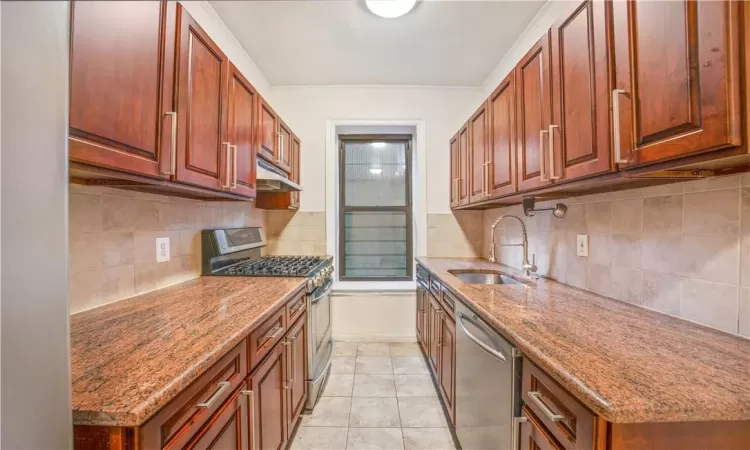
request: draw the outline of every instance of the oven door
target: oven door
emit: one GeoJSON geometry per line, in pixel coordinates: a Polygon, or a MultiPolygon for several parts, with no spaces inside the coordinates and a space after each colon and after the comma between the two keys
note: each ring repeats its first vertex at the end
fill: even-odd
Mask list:
{"type": "Polygon", "coordinates": [[[314,290],[310,295],[310,314],[308,315],[310,334],[309,358],[310,366],[309,392],[307,409],[311,410],[315,404],[326,381],[333,355],[333,343],[331,339],[331,301],[330,296],[333,284],[332,279],[328,279],[322,286],[314,290]]]}

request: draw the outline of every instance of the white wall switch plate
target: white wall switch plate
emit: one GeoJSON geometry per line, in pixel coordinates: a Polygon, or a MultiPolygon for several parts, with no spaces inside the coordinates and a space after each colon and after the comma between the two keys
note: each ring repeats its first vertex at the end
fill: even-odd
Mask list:
{"type": "Polygon", "coordinates": [[[163,238],[156,238],[156,262],[165,262],[170,260],[170,240],[167,236],[163,238]]]}
{"type": "Polygon", "coordinates": [[[589,252],[588,241],[588,235],[577,235],[577,256],[584,257],[588,257],[589,252]]]}

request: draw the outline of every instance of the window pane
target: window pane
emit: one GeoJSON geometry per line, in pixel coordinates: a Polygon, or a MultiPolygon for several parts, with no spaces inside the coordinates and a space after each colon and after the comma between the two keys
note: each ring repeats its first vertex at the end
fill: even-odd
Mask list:
{"type": "Polygon", "coordinates": [[[403,142],[344,142],[345,196],[345,206],[407,206],[406,171],[406,154],[407,144],[403,142]]]}
{"type": "Polygon", "coordinates": [[[407,214],[403,212],[347,212],[344,216],[344,248],[345,262],[342,275],[346,277],[407,277],[409,274],[407,256],[408,250],[407,229],[407,214]]]}

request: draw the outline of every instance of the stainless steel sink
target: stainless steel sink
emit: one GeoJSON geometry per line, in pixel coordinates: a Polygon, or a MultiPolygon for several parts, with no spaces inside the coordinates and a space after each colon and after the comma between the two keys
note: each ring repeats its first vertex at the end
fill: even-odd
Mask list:
{"type": "Polygon", "coordinates": [[[471,271],[449,270],[450,273],[458,278],[465,283],[474,284],[522,284],[522,282],[501,272],[493,271],[471,271]]]}

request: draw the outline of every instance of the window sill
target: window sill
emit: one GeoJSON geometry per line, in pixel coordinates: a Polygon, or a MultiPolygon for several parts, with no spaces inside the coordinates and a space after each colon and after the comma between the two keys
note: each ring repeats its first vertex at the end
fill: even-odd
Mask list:
{"type": "Polygon", "coordinates": [[[350,292],[371,292],[375,291],[380,292],[412,292],[416,290],[416,281],[345,281],[335,281],[333,287],[333,293],[350,292]]]}

